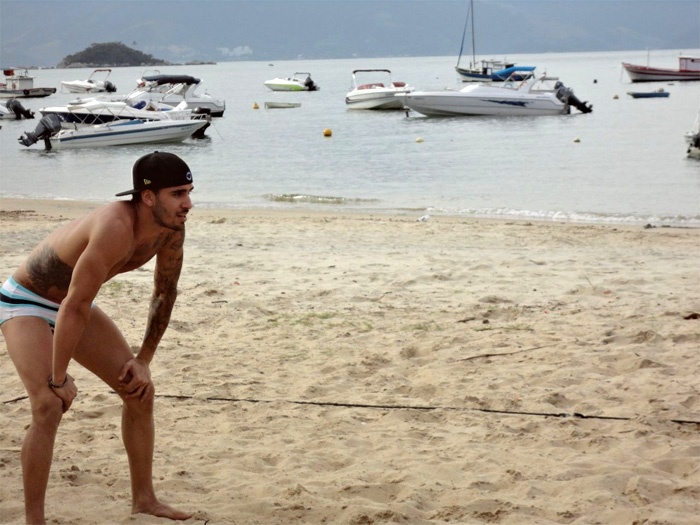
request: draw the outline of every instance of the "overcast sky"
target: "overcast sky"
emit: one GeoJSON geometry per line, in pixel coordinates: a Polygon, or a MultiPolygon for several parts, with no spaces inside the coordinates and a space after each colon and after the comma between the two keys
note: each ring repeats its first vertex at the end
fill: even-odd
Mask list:
{"type": "MultiPolygon", "coordinates": [[[[409,56],[446,56],[459,54],[469,0],[87,0],[0,0],[0,64],[4,67],[34,66],[53,67],[66,56],[81,51],[93,43],[120,42],[158,58],[173,62],[202,61],[261,60],[409,56]]],[[[477,54],[506,54],[556,52],[673,49],[689,51],[700,49],[700,0],[474,0],[477,54]]],[[[468,35],[465,53],[472,54],[468,35]]]]}

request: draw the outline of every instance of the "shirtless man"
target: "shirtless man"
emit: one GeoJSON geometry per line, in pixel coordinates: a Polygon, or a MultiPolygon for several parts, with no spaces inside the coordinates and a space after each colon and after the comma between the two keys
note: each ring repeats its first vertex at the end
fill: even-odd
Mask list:
{"type": "Polygon", "coordinates": [[[141,513],[181,520],[191,516],[157,500],[152,483],[152,467],[154,443],[154,388],[149,368],[158,344],[167,327],[176,297],[177,285],[182,265],[186,218],[191,206],[192,176],[187,164],[174,154],[155,152],[139,158],[133,166],[133,189],[116,195],[133,194],[132,200],[113,202],[57,229],[38,245],[0,290],[0,325],[10,356],[29,395],[32,417],[21,451],[26,517],[27,523],[45,523],[44,506],[55,438],[62,416],[70,407],[78,392],[74,379],[66,372],[72,358],[98,376],[123,399],[122,434],[129,462],[132,492],[132,514],[141,513]],[[145,335],[138,354],[134,356],[117,326],[93,301],[102,285],[116,275],[138,268],[156,256],[154,288],[145,335]]]}

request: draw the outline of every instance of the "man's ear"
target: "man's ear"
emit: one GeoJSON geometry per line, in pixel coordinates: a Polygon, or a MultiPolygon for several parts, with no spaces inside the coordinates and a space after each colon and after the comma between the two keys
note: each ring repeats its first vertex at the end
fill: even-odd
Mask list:
{"type": "Polygon", "coordinates": [[[141,193],[141,197],[143,202],[148,206],[152,207],[154,206],[156,201],[156,197],[155,193],[151,190],[143,190],[141,193]]]}

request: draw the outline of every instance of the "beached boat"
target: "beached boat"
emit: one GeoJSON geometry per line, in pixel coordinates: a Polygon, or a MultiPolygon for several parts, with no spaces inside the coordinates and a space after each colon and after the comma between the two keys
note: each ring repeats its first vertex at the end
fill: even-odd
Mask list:
{"type": "Polygon", "coordinates": [[[62,129],[59,117],[55,115],[43,116],[34,131],[25,133],[18,139],[21,144],[28,147],[42,140],[46,149],[59,149],[89,147],[114,146],[147,143],[180,142],[209,126],[210,120],[176,120],[168,121],[126,120],[72,129],[62,129]]]}
{"type": "Polygon", "coordinates": [[[404,95],[411,92],[414,88],[403,82],[394,82],[391,78],[391,71],[387,69],[359,69],[352,72],[352,89],[347,94],[345,98],[348,109],[373,109],[377,110],[398,109],[403,109],[403,101],[395,95],[404,95]],[[358,82],[358,74],[363,78],[367,76],[375,77],[381,76],[383,81],[377,82],[362,83],[358,82]]]}
{"type": "Polygon", "coordinates": [[[27,69],[22,73],[17,73],[12,69],[5,69],[3,72],[5,76],[5,83],[0,84],[0,98],[34,98],[45,97],[56,93],[56,88],[44,87],[34,87],[34,77],[29,76],[27,69]]]}
{"type": "Polygon", "coordinates": [[[700,57],[682,56],[679,59],[679,69],[655,68],[647,66],[635,65],[623,62],[622,65],[632,82],[675,81],[695,81],[700,80],[700,57]]]}
{"type": "Polygon", "coordinates": [[[569,114],[571,105],[583,113],[591,113],[592,107],[587,103],[581,101],[555,77],[549,77],[545,74],[538,77],[533,77],[520,82],[508,80],[503,83],[484,83],[472,84],[460,90],[418,91],[399,97],[406,107],[428,116],[485,115],[508,116],[531,116],[569,114]]]}
{"type": "Polygon", "coordinates": [[[635,99],[642,98],[666,98],[670,96],[670,93],[660,88],[659,90],[648,92],[627,92],[628,95],[635,99]]]}
{"type": "Polygon", "coordinates": [[[302,72],[296,72],[291,77],[285,78],[277,78],[265,81],[264,84],[267,88],[273,91],[316,91],[321,88],[311,79],[310,73],[302,72]]]}
{"type": "MultiPolygon", "coordinates": [[[[464,27],[459,55],[455,69],[463,82],[502,82],[508,79],[513,72],[512,69],[516,64],[503,60],[498,60],[492,59],[476,61],[476,51],[474,21],[474,9],[473,0],[470,0],[464,27]],[[470,29],[471,39],[472,59],[467,68],[460,65],[464,47],[465,40],[469,26],[471,20],[471,25],[470,29]]],[[[527,71],[520,69],[516,75],[515,80],[523,80],[533,75],[527,71]]]]}
{"type": "Polygon", "coordinates": [[[83,93],[116,92],[117,88],[112,82],[108,80],[112,70],[107,68],[102,68],[98,69],[95,69],[88,79],[84,80],[61,81],[62,87],[71,93],[83,93]],[[96,76],[97,74],[97,78],[92,78],[96,76]]]}

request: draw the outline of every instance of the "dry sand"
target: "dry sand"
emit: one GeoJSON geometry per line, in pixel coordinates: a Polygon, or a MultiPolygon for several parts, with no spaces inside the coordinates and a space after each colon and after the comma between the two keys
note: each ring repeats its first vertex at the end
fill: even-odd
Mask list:
{"type": "MultiPolygon", "coordinates": [[[[700,513],[699,435],[700,230],[495,221],[435,216],[424,223],[411,216],[194,209],[188,228],[185,264],[173,318],[151,368],[157,389],[155,488],[166,502],[197,513],[187,523],[286,524],[480,523],[520,524],[697,524],[700,513]]],[[[52,524],[166,523],[148,516],[129,517],[130,495],[126,458],[120,439],[120,400],[89,373],[75,364],[70,365],[81,393],[59,428],[46,511],[52,524]]],[[[3,347],[0,360],[0,522],[23,521],[20,445],[31,416],[24,390],[3,347]]],[[[83,214],[92,204],[4,200],[0,200],[0,275],[4,280],[43,236],[69,217],[83,214]]],[[[154,269],[151,264],[106,283],[96,300],[137,346],[142,336],[154,269]]]]}

